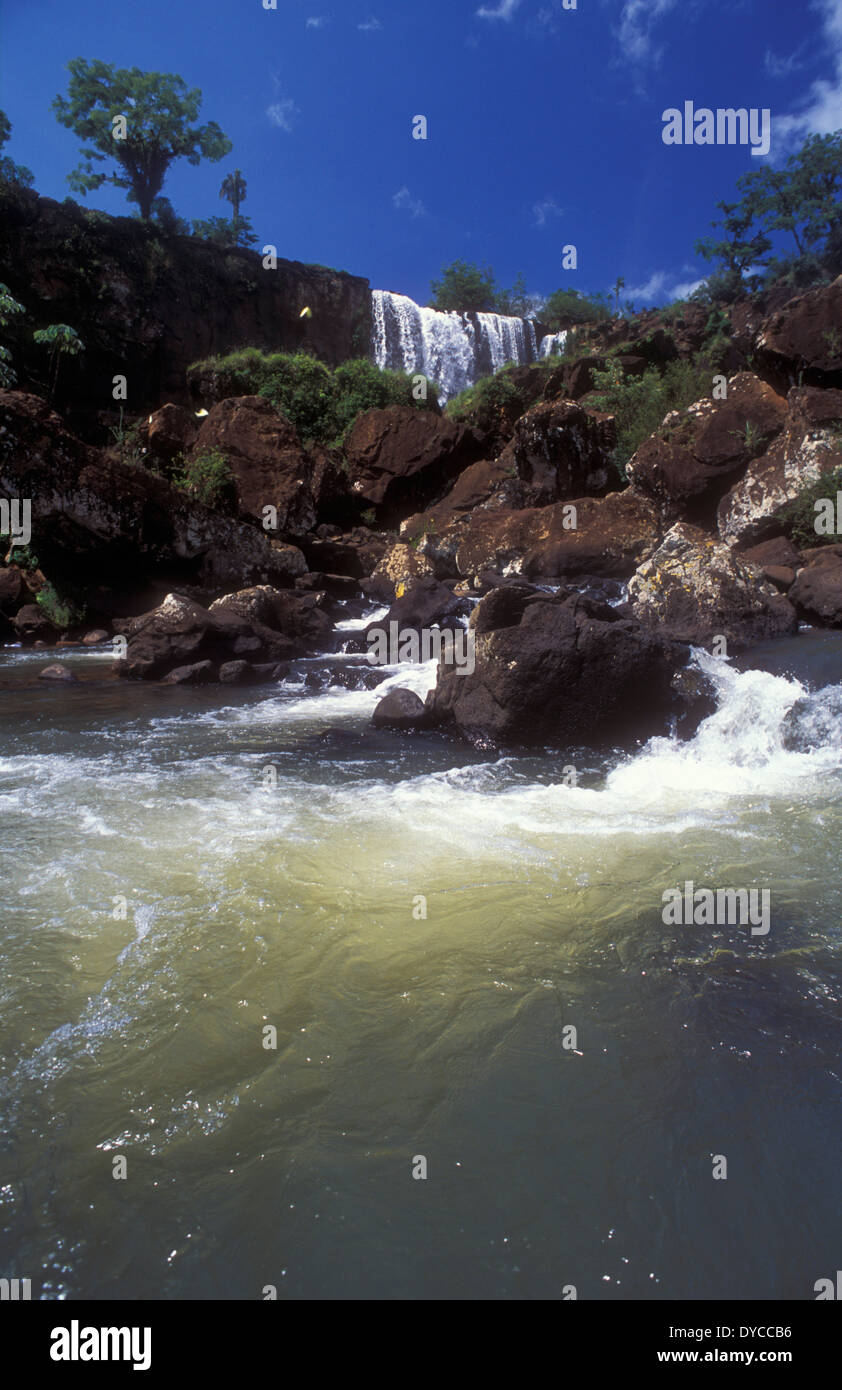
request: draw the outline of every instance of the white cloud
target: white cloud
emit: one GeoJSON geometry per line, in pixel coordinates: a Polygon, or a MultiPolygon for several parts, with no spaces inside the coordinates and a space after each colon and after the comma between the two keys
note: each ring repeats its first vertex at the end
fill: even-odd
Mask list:
{"type": "Polygon", "coordinates": [[[400,211],[408,211],[413,218],[417,218],[426,215],[427,210],[422,201],[412,196],[408,187],[404,186],[393,196],[393,206],[400,211]]]}
{"type": "Polygon", "coordinates": [[[293,100],[286,98],[274,102],[266,109],[266,114],[271,123],[278,128],[287,132],[292,131],[295,119],[300,113],[293,100]]]}
{"type": "Polygon", "coordinates": [[[775,154],[786,153],[800,145],[811,134],[831,134],[842,127],[842,0],[815,0],[812,8],[820,14],[824,50],[833,67],[833,75],[830,79],[822,78],[813,82],[798,111],[772,119],[775,154]]]}
{"type": "Polygon", "coordinates": [[[327,21],[325,17],[317,16],[312,17],[308,17],[306,21],[306,28],[319,29],[325,26],[327,21]]]}
{"type": "Polygon", "coordinates": [[[368,20],[361,23],[357,26],[360,31],[367,32],[374,32],[383,28],[382,23],[376,17],[372,16],[368,20]]]}
{"type": "Polygon", "coordinates": [[[678,299],[685,299],[703,283],[703,278],[683,281],[677,278],[675,274],[660,270],[653,272],[648,281],[638,286],[625,286],[621,296],[626,301],[645,306],[657,303],[666,303],[678,299]]]}
{"type": "Polygon", "coordinates": [[[664,51],[654,45],[653,32],[656,22],[675,8],[677,0],[624,0],[616,35],[623,57],[635,65],[657,65],[664,51]]]}
{"type": "Polygon", "coordinates": [[[521,0],[499,0],[495,8],[483,6],[476,11],[477,16],[486,19],[495,19],[510,20],[520,5],[521,0]]]}
{"type": "Polygon", "coordinates": [[[783,78],[804,66],[800,48],[787,57],[780,58],[770,50],[765,51],[764,66],[767,75],[773,78],[783,78]]]}
{"type": "Polygon", "coordinates": [[[533,204],[532,211],[535,227],[544,228],[552,218],[563,216],[563,209],[558,206],[554,198],[548,197],[533,204]]]}

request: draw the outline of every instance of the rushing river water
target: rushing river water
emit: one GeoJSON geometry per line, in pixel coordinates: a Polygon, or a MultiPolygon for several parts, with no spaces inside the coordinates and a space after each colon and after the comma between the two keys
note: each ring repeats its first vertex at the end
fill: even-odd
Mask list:
{"type": "MultiPolygon", "coordinates": [[[[813,633],[752,655],[753,670],[708,658],[720,705],[688,744],[659,739],[633,754],[497,757],[434,734],[411,738],[371,730],[368,718],[383,690],[310,693],[301,685],[248,691],[151,687],[111,681],[102,655],[61,653],[82,679],[59,689],[34,679],[57,653],[0,651],[2,882],[0,1274],[33,1279],[33,1298],[261,1298],[274,1285],[280,1298],[557,1298],[572,1284],[582,1299],[812,1298],[814,1281],[840,1267],[840,891],[842,639],[813,633]],[[773,926],[765,939],[743,927],[663,926],[661,892],[690,878],[697,884],[769,888],[773,926]],[[727,1157],[727,1180],[713,1180],[714,1155],[727,1157]],[[416,1157],[427,1158],[427,1180],[412,1178],[416,1157]],[[126,1179],[111,1176],[118,1156],[126,1158],[126,1179]]],[[[433,668],[410,667],[388,678],[424,692],[433,668]]]]}

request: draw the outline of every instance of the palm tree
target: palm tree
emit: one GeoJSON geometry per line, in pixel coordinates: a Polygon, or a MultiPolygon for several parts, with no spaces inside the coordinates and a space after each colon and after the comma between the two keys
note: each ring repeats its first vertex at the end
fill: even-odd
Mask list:
{"type": "Polygon", "coordinates": [[[239,211],[241,202],[245,200],[246,194],[246,181],[240,170],[236,169],[233,173],[227,174],[222,183],[219,196],[226,199],[232,204],[233,212],[232,220],[235,242],[237,238],[239,227],[239,211]]]}
{"type": "Polygon", "coordinates": [[[620,292],[625,286],[625,279],[619,276],[615,284],[612,288],[612,292],[616,298],[616,308],[617,314],[619,317],[620,307],[620,292]]]}

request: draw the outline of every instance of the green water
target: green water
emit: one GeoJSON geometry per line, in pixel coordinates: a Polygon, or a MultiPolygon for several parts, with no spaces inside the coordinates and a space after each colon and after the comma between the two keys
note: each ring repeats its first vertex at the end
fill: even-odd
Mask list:
{"type": "MultiPolygon", "coordinates": [[[[582,1299],[813,1298],[813,1282],[840,1267],[842,1224],[836,1190],[840,1130],[840,894],[838,880],[842,699],[839,639],[813,637],[774,648],[773,674],[712,663],[720,710],[686,746],[663,741],[629,754],[482,755],[444,737],[402,738],[368,728],[378,692],[168,690],[111,682],[102,656],[72,657],[81,684],[57,690],[34,679],[55,653],[0,652],[2,883],[0,1274],[33,1279],[33,1298],[261,1298],[270,1285],[280,1298],[552,1299],[572,1284],[582,1299]],[[765,939],[740,926],[663,926],[662,891],[684,883],[769,888],[773,927],[765,939]],[[727,1181],[712,1179],[714,1155],[727,1156],[727,1181]],[[574,764],[580,785],[565,785],[562,768],[574,764]],[[426,1158],[427,1179],[412,1177],[417,1157],[426,1158]]],[[[425,690],[431,672],[414,667],[393,679],[425,690]]]]}

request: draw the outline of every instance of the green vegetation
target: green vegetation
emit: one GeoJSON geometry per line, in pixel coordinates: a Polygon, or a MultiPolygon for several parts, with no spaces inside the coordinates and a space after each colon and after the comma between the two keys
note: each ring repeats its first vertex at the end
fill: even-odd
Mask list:
{"type": "Polygon", "coordinates": [[[417,399],[425,379],[398,372],[382,370],[365,358],[351,360],[332,370],[319,360],[306,354],[265,353],[256,348],[246,348],[223,357],[213,358],[193,364],[187,373],[190,383],[210,382],[214,398],[252,394],[264,395],[290,420],[302,441],[336,445],[340,443],[359,414],[368,410],[396,404],[414,406],[423,409],[437,409],[438,388],[431,382],[426,383],[426,399],[417,399]]]}
{"type": "Polygon", "coordinates": [[[610,306],[602,294],[587,296],[574,289],[558,289],[548,298],[539,311],[540,321],[554,332],[582,324],[602,322],[610,318],[610,306]]]}
{"type": "Polygon", "coordinates": [[[711,225],[721,233],[719,239],[708,237],[696,242],[695,251],[716,265],[714,271],[697,295],[713,302],[729,302],[760,286],[781,283],[796,289],[828,281],[842,271],[842,131],[826,135],[812,135],[781,169],[769,165],[743,174],[736,182],[741,198],[733,203],[722,201],[717,206],[723,216],[711,225]],[[781,257],[770,256],[775,234],[791,236],[796,253],[781,257]]]}
{"type": "Polygon", "coordinates": [[[189,459],[179,456],[172,478],[173,484],[186,492],[198,501],[211,508],[235,507],[237,502],[236,482],[225,455],[218,448],[205,448],[189,459]]]}
{"type": "Polygon", "coordinates": [[[16,565],[22,570],[36,571],[40,566],[40,561],[38,557],[29,545],[12,547],[7,560],[8,565],[16,565]]]}
{"type": "Polygon", "coordinates": [[[66,591],[59,593],[51,582],[47,582],[36,596],[36,603],[43,611],[48,620],[59,630],[63,631],[84,620],[86,610],[83,602],[66,591]]]}
{"type": "Polygon", "coordinates": [[[807,549],[838,542],[838,535],[817,533],[815,528],[816,516],[815,503],[823,499],[832,499],[835,505],[836,493],[842,491],[842,467],[822,475],[819,479],[803,488],[794,499],[785,505],[777,514],[785,533],[798,549],[807,549]]]}
{"type": "Polygon", "coordinates": [[[35,343],[48,349],[50,354],[50,371],[49,398],[52,399],[55,391],[61,360],[64,356],[75,356],[84,351],[84,345],[75,330],[66,324],[51,324],[47,328],[34,331],[33,338],[35,343]]]}
{"type": "Polygon", "coordinates": [[[520,272],[510,290],[497,285],[492,267],[480,267],[457,259],[442,270],[440,279],[432,281],[430,307],[443,312],[487,312],[518,317],[525,317],[535,305],[527,292],[525,278],[520,272]]]}
{"type": "MultiPolygon", "coordinates": [[[[14,187],[30,187],[35,179],[32,172],[24,166],[18,164],[7,156],[0,156],[0,184],[5,184],[14,187]]],[[[0,150],[8,141],[11,134],[11,123],[5,113],[0,110],[0,150]]]]}
{"type": "MultiPolygon", "coordinates": [[[[14,316],[25,313],[24,306],[17,302],[5,284],[0,283],[0,329],[6,328],[14,316]]],[[[5,345],[0,345],[0,387],[6,388],[13,387],[17,380],[17,376],[11,364],[12,358],[10,350],[5,345]]]]}
{"type": "Polygon", "coordinates": [[[57,96],[52,105],[59,122],[88,144],[82,147],[83,163],[67,177],[73,191],[85,194],[108,182],[126,190],[129,201],[138,204],[142,218],[148,222],[172,162],[185,157],[191,165],[198,165],[203,157],[215,163],[231,151],[232,144],[215,122],[195,127],[202,100],[200,89],[188,90],[182,78],[173,74],[144,72],[137,68],[118,69],[97,59],[90,63],[79,57],[68,64],[70,79],[67,97],[57,96]],[[108,174],[95,170],[95,163],[113,160],[119,172],[108,174]]]}
{"type": "Polygon", "coordinates": [[[597,395],[589,399],[589,406],[612,414],[615,418],[619,442],[614,452],[614,462],[622,479],[626,480],[626,466],[640,444],[660,426],[665,416],[672,410],[681,410],[711,393],[711,367],[708,361],[699,356],[695,361],[679,360],[670,362],[662,373],[654,366],[638,377],[624,376],[619,361],[610,358],[606,370],[593,372],[597,395]]]}
{"type": "MultiPolygon", "coordinates": [[[[495,375],[483,378],[448,402],[446,408],[447,417],[460,421],[469,420],[481,429],[490,430],[510,411],[517,412],[522,405],[521,395],[509,374],[510,368],[505,367],[495,375]]],[[[549,364],[552,359],[544,359],[549,364]]],[[[557,358],[553,365],[557,365],[557,358]]]]}

